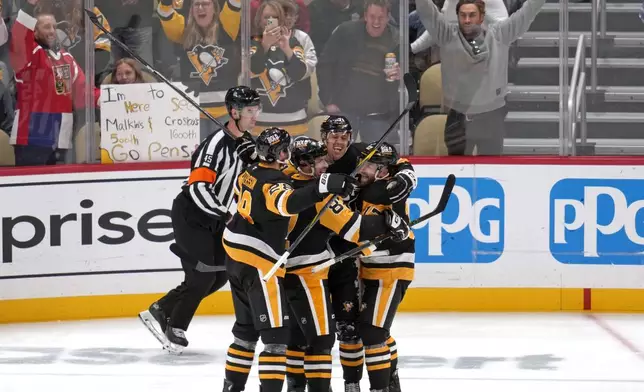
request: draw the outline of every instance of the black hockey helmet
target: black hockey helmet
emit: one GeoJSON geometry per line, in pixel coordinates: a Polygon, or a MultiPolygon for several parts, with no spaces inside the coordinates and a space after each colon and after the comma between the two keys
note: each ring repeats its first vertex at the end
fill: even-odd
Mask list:
{"type": "Polygon", "coordinates": [[[279,159],[280,153],[284,151],[289,152],[289,147],[292,139],[286,130],[276,127],[270,127],[261,132],[261,133],[256,140],[256,148],[259,159],[264,162],[271,163],[278,161],[281,162],[279,159]]]}
{"type": "MultiPolygon", "coordinates": [[[[398,154],[394,146],[385,142],[380,145],[376,151],[368,160],[368,162],[376,164],[380,166],[386,166],[388,167],[396,165],[399,158],[398,154]]],[[[377,144],[377,142],[372,142],[374,143],[370,143],[362,153],[360,159],[364,159],[373,151],[377,144]]]]}
{"type": "Polygon", "coordinates": [[[232,108],[236,109],[240,112],[244,107],[253,106],[261,106],[260,97],[257,91],[246,86],[236,86],[228,90],[225,97],[225,103],[228,113],[228,114],[232,116],[232,108]]]}
{"type": "Polygon", "coordinates": [[[345,116],[339,115],[330,115],[321,125],[320,131],[322,140],[326,140],[328,133],[347,133],[352,134],[352,128],[349,121],[345,116]]]}
{"type": "Polygon", "coordinates": [[[315,163],[315,159],[319,157],[323,157],[327,155],[327,148],[323,143],[307,136],[297,136],[291,145],[291,158],[290,160],[294,167],[299,169],[303,162],[313,166],[315,163]]]}

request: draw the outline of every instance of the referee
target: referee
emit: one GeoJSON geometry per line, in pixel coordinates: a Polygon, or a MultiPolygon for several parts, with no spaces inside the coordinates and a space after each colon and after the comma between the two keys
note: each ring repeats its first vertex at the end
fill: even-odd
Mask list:
{"type": "Polygon", "coordinates": [[[139,317],[150,331],[171,353],[179,354],[188,344],[185,333],[202,299],[223,287],[227,281],[225,270],[218,268],[224,265],[225,253],[222,243],[222,237],[226,222],[230,215],[229,210],[234,194],[233,190],[234,184],[244,165],[251,163],[256,156],[254,142],[248,131],[253,128],[261,108],[259,94],[249,87],[239,86],[227,91],[225,102],[230,118],[226,126],[235,139],[220,129],[204,139],[192,156],[190,175],[172,205],[171,217],[176,244],[171,247],[172,251],[179,256],[185,276],[183,282],[151,305],[149,309],[140,313],[139,317]]]}

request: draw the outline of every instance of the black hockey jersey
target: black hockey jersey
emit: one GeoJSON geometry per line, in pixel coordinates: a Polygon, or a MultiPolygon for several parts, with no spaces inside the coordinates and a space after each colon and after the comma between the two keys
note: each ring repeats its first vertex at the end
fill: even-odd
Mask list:
{"type": "MultiPolygon", "coordinates": [[[[384,218],[378,215],[362,216],[357,212],[353,211],[339,198],[335,198],[327,210],[321,215],[320,219],[313,227],[302,242],[294,249],[287,262],[287,273],[292,273],[300,275],[310,274],[313,266],[320,264],[334,256],[327,247],[327,241],[332,234],[336,235],[346,241],[356,244],[373,238],[387,231],[387,227],[384,218]]],[[[329,195],[323,201],[316,203],[314,207],[309,208],[299,213],[295,226],[288,236],[290,243],[298,237],[324,206],[333,196],[329,195]]],[[[298,173],[291,176],[295,188],[301,188],[317,182],[307,176],[298,173]]],[[[326,278],[329,269],[325,269],[322,278],[326,278]]]]}
{"type": "MultiPolygon", "coordinates": [[[[254,266],[264,274],[268,272],[286,250],[288,233],[292,230],[296,222],[297,214],[322,200],[317,191],[317,184],[312,184],[298,189],[294,189],[290,178],[278,170],[270,167],[260,162],[243,171],[238,178],[235,189],[237,200],[237,212],[234,216],[224,232],[223,239],[223,245],[229,257],[236,261],[254,266]]],[[[284,277],[285,269],[277,270],[276,276],[284,277]]]]}
{"type": "MultiPolygon", "coordinates": [[[[349,145],[349,146],[345,154],[338,160],[332,163],[326,171],[330,173],[334,173],[351,174],[355,169],[360,161],[362,152],[366,149],[367,143],[356,142],[349,145]]],[[[397,166],[393,169],[392,177],[397,172],[406,169],[414,171],[413,167],[406,158],[400,158],[397,163],[397,166]]]]}
{"type": "Polygon", "coordinates": [[[272,47],[266,53],[261,45],[261,37],[254,37],[250,47],[251,59],[250,63],[252,75],[251,80],[251,87],[257,91],[261,98],[263,108],[257,120],[256,131],[260,131],[271,126],[278,126],[286,130],[292,135],[299,135],[305,133],[308,128],[306,108],[311,95],[311,83],[307,76],[307,67],[304,56],[304,50],[300,42],[294,37],[290,37],[290,45],[293,51],[290,61],[279,47],[272,47]]]}
{"type": "MultiPolygon", "coordinates": [[[[362,256],[361,271],[361,278],[375,280],[390,278],[412,281],[414,277],[415,242],[413,232],[410,232],[410,236],[406,240],[399,242],[388,240],[384,242],[374,250],[367,252],[369,256],[362,256]]],[[[405,199],[391,206],[386,186],[386,181],[376,181],[361,189],[356,203],[360,211],[364,216],[379,215],[386,209],[392,209],[408,223],[410,222],[408,207],[405,199]]]]}
{"type": "Polygon", "coordinates": [[[360,158],[361,154],[366,148],[367,144],[365,143],[356,142],[350,144],[347,149],[344,155],[338,160],[334,162],[328,167],[327,172],[332,173],[351,174],[356,168],[360,158]]]}
{"type": "Polygon", "coordinates": [[[216,44],[197,44],[187,49],[183,47],[184,37],[184,32],[192,27],[187,26],[188,18],[179,13],[170,5],[159,4],[157,12],[160,18],[163,29],[168,39],[180,45],[183,49],[180,58],[181,82],[186,84],[199,86],[199,103],[214,117],[221,117],[227,114],[225,103],[225,95],[228,89],[237,85],[241,69],[241,45],[239,41],[241,20],[239,2],[232,0],[227,0],[223,6],[219,15],[219,19],[216,44]]]}

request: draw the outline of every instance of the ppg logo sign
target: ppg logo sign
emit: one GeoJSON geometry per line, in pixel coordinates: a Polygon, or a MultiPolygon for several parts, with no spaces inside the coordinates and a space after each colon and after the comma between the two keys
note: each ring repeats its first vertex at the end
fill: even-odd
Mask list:
{"type": "Polygon", "coordinates": [[[639,265],[644,264],[644,229],[644,181],[640,180],[569,179],[558,181],[552,188],[550,198],[550,250],[554,258],[562,263],[577,264],[608,264],[639,265]]]}
{"type": "MultiPolygon", "coordinates": [[[[497,181],[487,178],[467,178],[457,177],[457,182],[445,211],[440,215],[418,226],[414,230],[416,241],[416,262],[423,263],[489,263],[499,259],[504,247],[505,200],[503,188],[497,181]]],[[[411,219],[415,219],[429,212],[435,206],[441,195],[445,180],[444,178],[419,178],[419,185],[409,198],[411,219]]]]}

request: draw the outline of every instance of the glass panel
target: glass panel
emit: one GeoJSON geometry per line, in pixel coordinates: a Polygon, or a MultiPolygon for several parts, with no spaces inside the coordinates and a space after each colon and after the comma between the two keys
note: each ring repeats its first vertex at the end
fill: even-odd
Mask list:
{"type": "MultiPolygon", "coordinates": [[[[617,3],[598,0],[583,4],[585,15],[591,14],[590,20],[585,23],[585,31],[589,31],[587,42],[586,60],[588,65],[586,72],[588,111],[587,115],[587,150],[598,155],[644,155],[644,139],[642,135],[644,120],[644,80],[642,76],[644,65],[641,46],[644,42],[644,35],[642,31],[644,19],[644,6],[641,0],[622,0],[617,3]]],[[[574,22],[582,16],[581,5],[571,4],[570,22],[571,40],[579,29],[574,22]]],[[[581,137],[582,132],[579,128],[577,136],[581,137]]],[[[583,151],[577,151],[577,155],[581,155],[583,151]]]]}
{"type": "Polygon", "coordinates": [[[420,81],[420,97],[419,108],[412,116],[415,155],[497,155],[559,154],[559,55],[558,51],[559,23],[559,4],[552,2],[543,5],[544,0],[510,1],[485,1],[485,17],[476,4],[467,4],[457,12],[457,0],[426,2],[412,4],[409,18],[411,50],[410,64],[420,81]],[[463,40],[457,29],[465,31],[463,40]]]}
{"type": "MultiPolygon", "coordinates": [[[[405,95],[400,79],[407,63],[400,49],[400,28],[406,29],[405,24],[401,24],[400,7],[397,1],[390,3],[384,0],[366,0],[363,7],[347,0],[315,0],[307,6],[310,17],[310,37],[319,56],[315,73],[319,89],[308,106],[311,114],[342,113],[348,117],[354,130],[354,139],[369,143],[379,139],[399,114],[401,104],[399,97],[405,95]]],[[[393,130],[387,140],[397,146],[400,142],[399,131],[393,130]]],[[[319,137],[319,127],[312,126],[312,136],[319,137]]]]}
{"type": "MultiPolygon", "coordinates": [[[[75,146],[79,144],[76,136],[85,126],[85,96],[95,97],[87,87],[84,72],[89,62],[85,54],[86,39],[82,0],[68,1],[31,1],[2,2],[2,20],[0,27],[0,70],[2,81],[0,92],[3,108],[0,122],[0,166],[38,166],[71,163],[76,160],[75,146]],[[59,49],[66,51],[72,56],[62,55],[59,49]]],[[[81,151],[84,143],[80,141],[81,151]]]]}
{"type": "Polygon", "coordinates": [[[243,76],[241,71],[242,45],[245,36],[242,30],[241,3],[237,0],[94,0],[109,22],[113,36],[126,47],[112,41],[111,62],[101,77],[100,159],[103,163],[176,161],[188,160],[200,141],[211,134],[228,119],[224,98],[227,90],[239,84],[243,76]],[[209,114],[215,121],[202,112],[209,114]]]}

